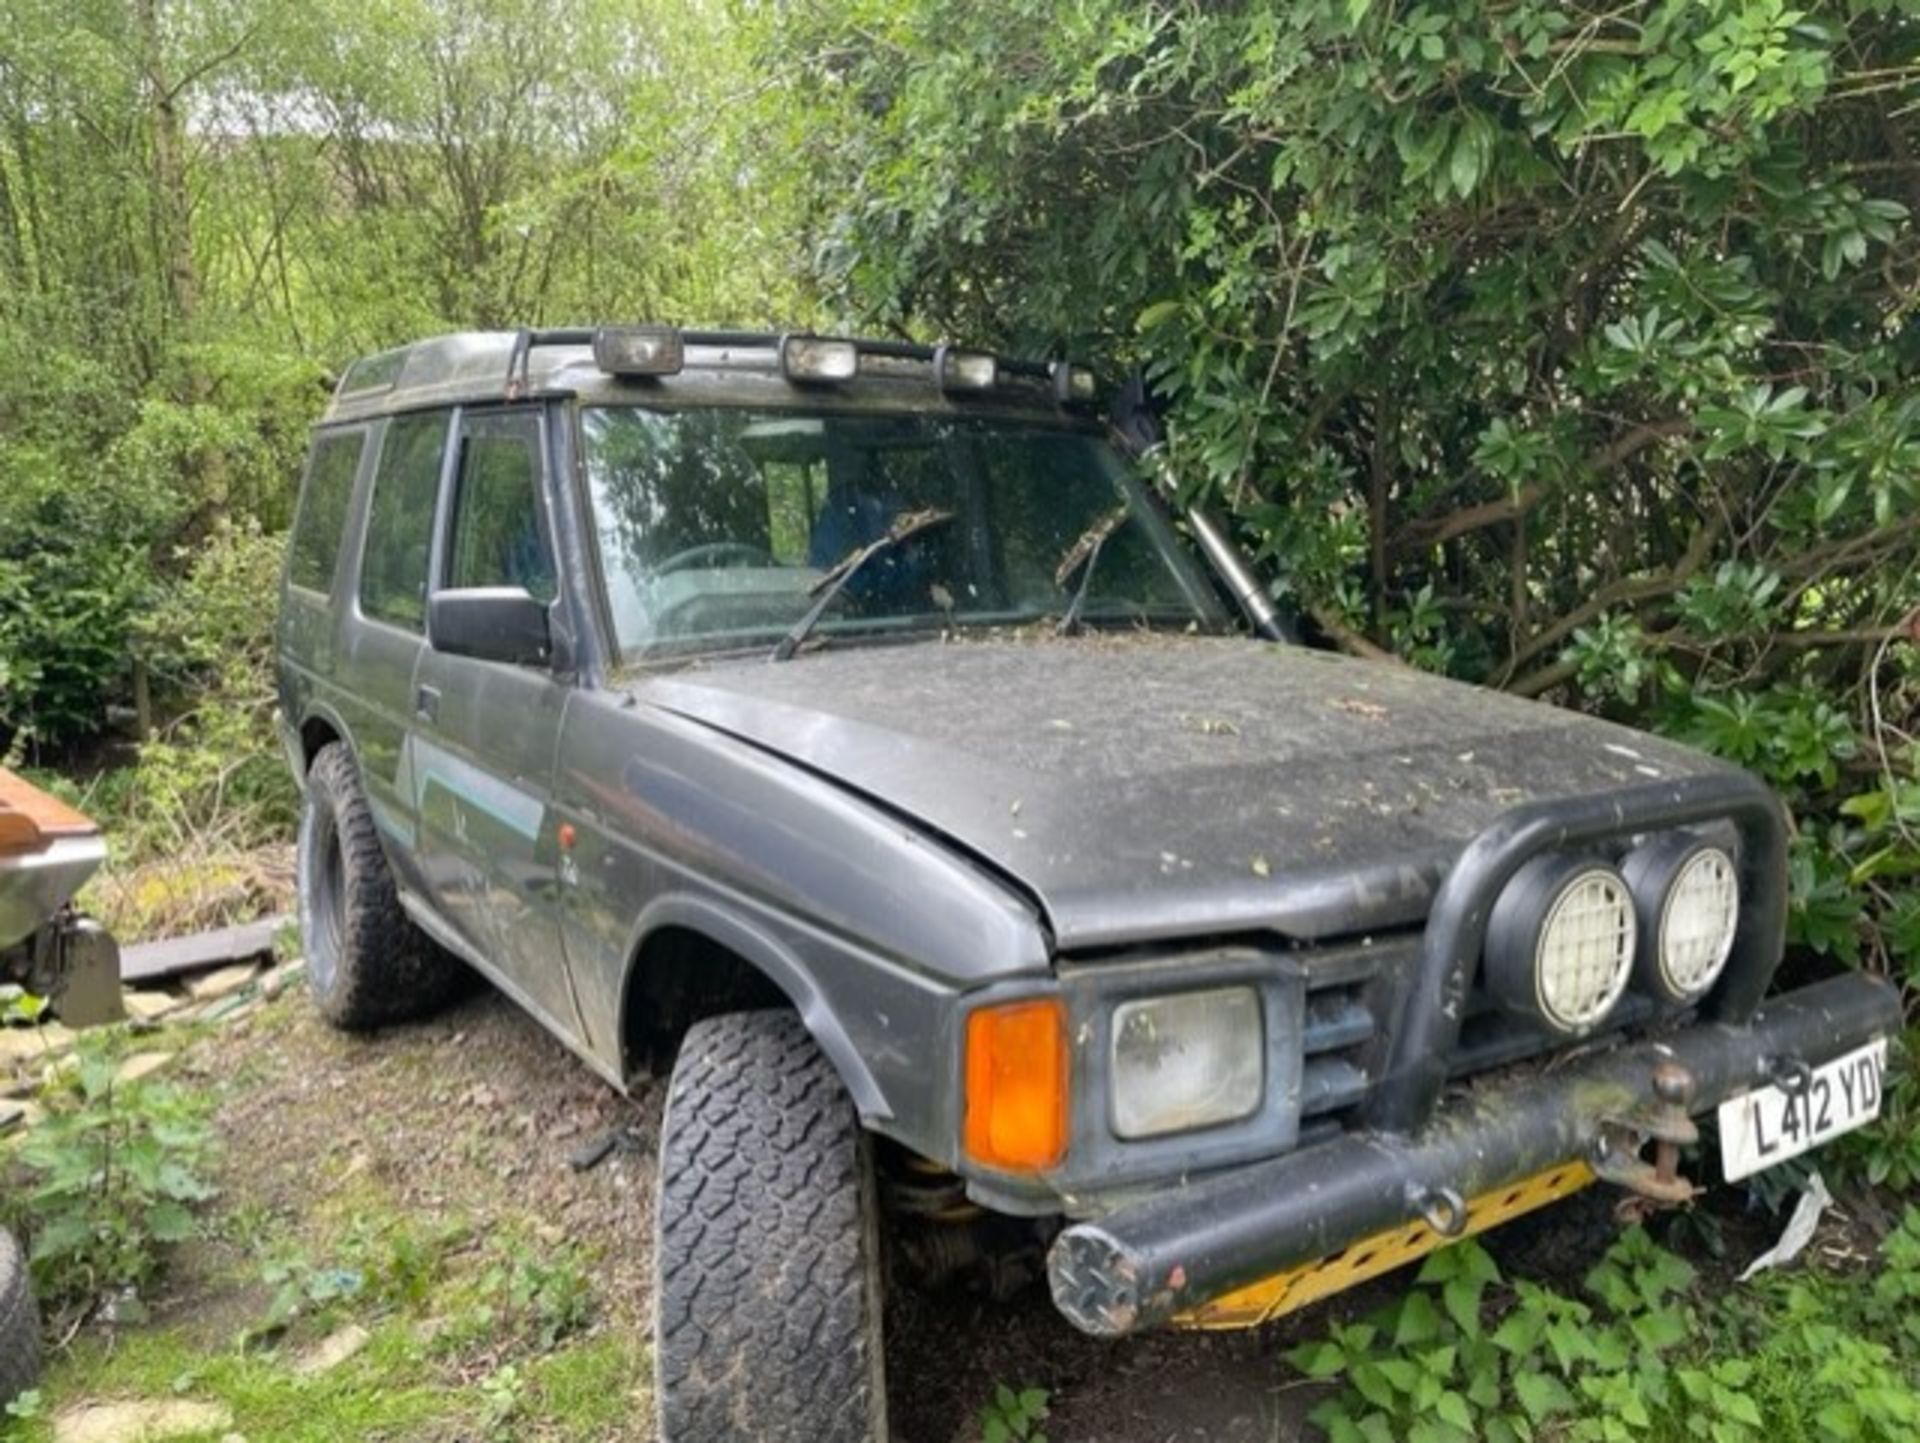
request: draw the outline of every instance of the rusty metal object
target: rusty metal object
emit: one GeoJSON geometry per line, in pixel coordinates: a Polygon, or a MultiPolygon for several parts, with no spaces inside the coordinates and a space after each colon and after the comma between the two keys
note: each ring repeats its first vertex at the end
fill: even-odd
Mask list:
{"type": "Polygon", "coordinates": [[[965,1223],[981,1216],[984,1210],[967,1197],[964,1180],[940,1164],[913,1154],[906,1154],[883,1175],[882,1184],[889,1211],[941,1223],[965,1223]]]}
{"type": "Polygon", "coordinates": [[[1615,1211],[1624,1222],[1639,1222],[1658,1209],[1689,1204],[1702,1190],[1679,1173],[1680,1148],[1698,1142],[1699,1132],[1690,1114],[1698,1088],[1692,1072],[1674,1057],[1658,1060],[1650,1074],[1651,1097],[1624,1115],[1603,1120],[1594,1140],[1590,1163],[1598,1176],[1629,1191],[1615,1211]],[[1654,1151],[1650,1162],[1643,1155],[1650,1142],[1654,1151]]]}

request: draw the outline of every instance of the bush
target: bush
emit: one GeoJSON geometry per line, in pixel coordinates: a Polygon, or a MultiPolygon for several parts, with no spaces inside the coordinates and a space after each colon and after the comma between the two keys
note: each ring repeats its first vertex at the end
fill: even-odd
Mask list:
{"type": "Polygon", "coordinates": [[[775,63],[764,119],[812,184],[816,274],[849,321],[1145,366],[1170,403],[1173,463],[1186,488],[1231,507],[1287,602],[1343,644],[1686,737],[1768,775],[1801,819],[1793,888],[1794,939],[1812,951],[1906,975],[1916,964],[1920,827],[1912,718],[1920,714],[1920,336],[1910,278],[1920,257],[1907,156],[1920,148],[1911,7],[1755,0],[1571,5],[1552,0],[1170,4],[846,0],[759,11],[758,41],[775,63]]]}
{"type": "MultiPolygon", "coordinates": [[[[107,724],[109,702],[131,703],[131,665],[137,657],[153,668],[163,715],[177,711],[230,669],[224,642],[246,631],[264,638],[272,609],[261,605],[277,575],[277,543],[264,540],[287,525],[307,422],[321,399],[315,366],[258,350],[198,347],[170,355],[169,367],[192,371],[193,402],[176,399],[186,380],[168,375],[143,387],[83,359],[36,344],[46,363],[0,379],[0,606],[0,753],[65,749],[96,736],[107,724]],[[251,618],[220,605],[244,594],[251,618]],[[247,569],[248,593],[236,589],[235,564],[247,569]],[[248,563],[253,552],[268,559],[265,568],[248,563]]],[[[265,650],[252,646],[244,654],[257,664],[265,650]]]]}

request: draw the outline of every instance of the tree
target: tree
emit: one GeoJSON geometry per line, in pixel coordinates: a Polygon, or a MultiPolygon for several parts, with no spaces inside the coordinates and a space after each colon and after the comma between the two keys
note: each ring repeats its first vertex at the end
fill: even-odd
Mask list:
{"type": "Polygon", "coordinates": [[[1178,467],[1189,485],[1222,495],[1278,575],[1277,589],[1348,645],[1667,728],[1768,773],[1802,811],[1795,927],[1813,945],[1920,968],[1920,800],[1913,733],[1920,683],[1908,635],[1920,597],[1919,247],[1908,213],[1920,191],[1920,35],[1912,4],[1786,6],[1781,0],[1636,0],[1625,5],[1340,0],[968,5],[955,0],[855,1],[759,14],[757,40],[781,82],[767,113],[814,184],[816,274],[847,320],[1145,364],[1172,401],[1178,467]]]}

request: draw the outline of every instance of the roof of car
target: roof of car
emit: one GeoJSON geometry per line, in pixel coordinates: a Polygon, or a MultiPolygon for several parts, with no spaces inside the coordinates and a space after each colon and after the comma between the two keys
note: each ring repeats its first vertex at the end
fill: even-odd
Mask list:
{"type": "Polygon", "coordinates": [[[992,389],[955,398],[937,383],[937,367],[943,354],[963,348],[854,337],[817,338],[851,342],[858,350],[858,373],[852,380],[828,386],[789,380],[782,358],[787,335],[771,332],[650,329],[679,337],[682,360],[676,371],[656,376],[618,375],[596,360],[596,337],[618,328],[581,328],[460,332],[427,339],[355,360],[344,371],[320,425],[361,420],[425,407],[503,401],[560,394],[602,401],[650,399],[678,404],[744,404],[810,408],[830,407],[1045,411],[1059,415],[1055,376],[1066,363],[996,357],[997,379],[992,389]]]}

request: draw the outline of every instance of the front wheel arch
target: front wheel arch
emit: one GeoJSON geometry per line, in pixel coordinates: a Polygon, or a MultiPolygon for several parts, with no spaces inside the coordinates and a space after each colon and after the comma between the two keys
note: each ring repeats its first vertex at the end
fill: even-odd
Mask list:
{"type": "Polygon", "coordinates": [[[689,896],[661,897],[644,909],[637,924],[620,993],[620,1075],[630,1078],[646,1071],[653,1057],[676,1046],[686,1028],[708,1016],[759,1006],[786,1006],[795,1011],[840,1078],[865,1126],[893,1116],[881,1089],[804,964],[767,931],[726,908],[689,896]],[[731,969],[724,981],[740,983],[740,990],[699,987],[698,980],[716,969],[731,969]]]}

